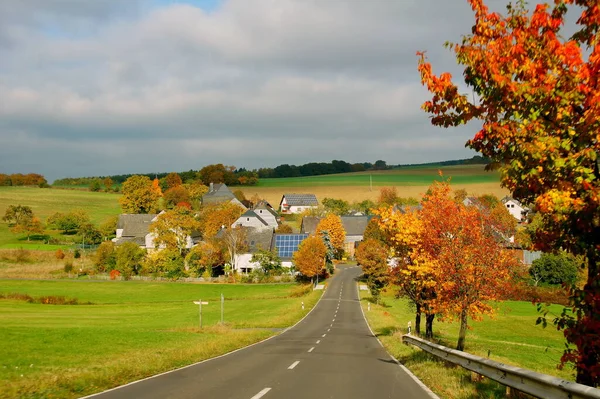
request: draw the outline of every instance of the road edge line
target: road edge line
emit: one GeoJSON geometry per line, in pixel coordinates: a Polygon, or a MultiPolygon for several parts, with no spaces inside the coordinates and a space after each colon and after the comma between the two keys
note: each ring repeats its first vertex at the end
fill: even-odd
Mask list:
{"type": "Polygon", "coordinates": [[[367,319],[361,304],[360,292],[359,288],[359,284],[357,281],[356,286],[358,300],[358,304],[366,324],[373,337],[378,341],[381,346],[400,368],[404,371],[428,394],[431,399],[441,399],[435,393],[416,376],[405,366],[392,355],[388,351],[373,331],[367,319]]]}
{"type": "Polygon", "coordinates": [[[221,358],[246,349],[258,345],[282,335],[299,324],[312,313],[315,308],[319,305],[325,293],[325,289],[321,292],[321,296],[310,311],[297,322],[293,325],[284,329],[284,330],[279,333],[265,339],[220,355],[178,368],[140,379],[99,392],[88,395],[87,396],[79,397],[79,399],[87,399],[132,385],[148,380],[198,365],[213,360],[221,358]]]}

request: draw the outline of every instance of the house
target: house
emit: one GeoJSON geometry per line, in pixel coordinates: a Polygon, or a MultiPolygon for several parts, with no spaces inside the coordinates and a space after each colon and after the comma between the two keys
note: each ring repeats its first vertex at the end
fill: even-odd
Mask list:
{"type": "Polygon", "coordinates": [[[267,228],[272,228],[266,221],[253,210],[248,210],[240,216],[231,226],[231,228],[242,227],[267,228]]]}
{"type": "Polygon", "coordinates": [[[230,190],[224,183],[210,183],[209,187],[209,191],[202,197],[202,205],[213,205],[231,202],[239,206],[244,210],[248,209],[235,197],[235,196],[230,190]]]}
{"type": "Polygon", "coordinates": [[[280,218],[276,211],[272,208],[268,202],[264,201],[260,201],[260,202],[256,204],[253,210],[256,214],[266,222],[269,227],[277,228],[280,222],[280,218]]]}
{"type": "Polygon", "coordinates": [[[156,214],[121,214],[118,219],[116,231],[116,236],[113,240],[116,246],[127,242],[134,242],[142,248],[146,248],[146,238],[149,234],[149,228],[151,223],[155,220],[158,215],[156,214]]]}
{"type": "Polygon", "coordinates": [[[284,194],[280,202],[280,209],[281,213],[288,214],[300,213],[306,210],[316,208],[319,204],[315,195],[313,194],[284,194]]]}
{"type": "Polygon", "coordinates": [[[240,227],[245,230],[245,244],[246,250],[235,255],[235,270],[244,273],[250,272],[254,269],[260,267],[258,263],[251,261],[253,254],[260,250],[271,250],[273,246],[274,230],[270,228],[240,227]]]}
{"type": "MultiPolygon", "coordinates": [[[[341,216],[340,218],[346,234],[344,245],[344,250],[350,257],[354,256],[356,245],[363,240],[364,232],[369,222],[373,216],[369,215],[365,215],[361,216],[341,216]]],[[[301,232],[307,234],[313,234],[316,232],[317,226],[321,219],[318,217],[304,217],[301,226],[301,232]]]]}
{"type": "MultiPolygon", "coordinates": [[[[150,226],[160,214],[120,214],[117,224],[116,237],[112,240],[116,245],[120,245],[126,242],[133,242],[149,252],[162,248],[157,248],[154,243],[155,234],[150,233],[150,226]]],[[[187,238],[186,248],[190,249],[200,240],[200,233],[196,232],[187,238]]]]}
{"type": "Polygon", "coordinates": [[[516,218],[519,222],[523,221],[530,209],[522,205],[519,201],[508,196],[505,196],[501,201],[507,209],[512,216],[516,218]]]}

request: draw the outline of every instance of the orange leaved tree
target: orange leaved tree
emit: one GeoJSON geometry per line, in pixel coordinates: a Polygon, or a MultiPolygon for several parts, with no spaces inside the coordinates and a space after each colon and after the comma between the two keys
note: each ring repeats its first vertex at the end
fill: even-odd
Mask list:
{"type": "Polygon", "coordinates": [[[316,228],[316,233],[319,234],[324,231],[328,232],[330,241],[335,251],[335,258],[340,259],[344,251],[344,243],[346,234],[340,217],[335,214],[329,213],[325,218],[321,219],[316,228]]]}
{"type": "Polygon", "coordinates": [[[298,250],[293,255],[293,262],[298,272],[299,272],[303,275],[312,279],[315,276],[320,274],[325,265],[325,261],[326,249],[325,245],[320,237],[314,235],[305,239],[299,246],[298,250]]]}
{"type": "Polygon", "coordinates": [[[358,263],[361,267],[366,278],[367,284],[375,301],[379,303],[380,293],[381,289],[385,287],[389,279],[388,257],[389,249],[379,241],[371,238],[365,240],[360,243],[356,251],[355,256],[358,263]]]}
{"type": "Polygon", "coordinates": [[[241,207],[231,202],[214,205],[209,205],[203,206],[200,213],[201,229],[204,238],[209,238],[213,237],[218,233],[221,228],[229,228],[240,216],[243,212],[241,207]]]}
{"type": "Polygon", "coordinates": [[[600,296],[600,167],[598,163],[600,118],[600,6],[596,0],[554,0],[554,5],[539,4],[529,11],[523,1],[509,7],[505,15],[489,12],[483,0],[468,0],[476,19],[470,34],[463,37],[461,43],[448,45],[456,55],[458,63],[464,67],[463,81],[473,92],[461,93],[448,72],[435,76],[424,54],[420,54],[419,69],[422,82],[434,96],[422,106],[432,117],[432,124],[446,127],[459,125],[475,119],[482,123],[482,127],[467,145],[491,159],[501,172],[502,182],[518,200],[534,204],[543,222],[535,239],[536,248],[547,250],[563,248],[586,257],[588,270],[587,282],[583,288],[571,287],[571,307],[554,321],[559,329],[563,329],[568,342],[575,345],[577,349],[566,349],[561,361],[576,363],[578,382],[594,386],[600,382],[600,296]],[[572,36],[565,35],[563,26],[567,12],[578,12],[578,28],[572,36]]]}

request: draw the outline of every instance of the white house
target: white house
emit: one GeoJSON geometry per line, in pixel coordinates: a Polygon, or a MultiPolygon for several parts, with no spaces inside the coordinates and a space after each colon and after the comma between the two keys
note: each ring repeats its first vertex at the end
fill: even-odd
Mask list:
{"type": "Polygon", "coordinates": [[[265,201],[261,201],[254,207],[254,211],[260,218],[266,222],[269,227],[276,228],[279,226],[279,220],[280,220],[279,216],[265,201]]]}
{"type": "Polygon", "coordinates": [[[251,261],[253,254],[259,250],[271,250],[273,245],[274,230],[270,228],[241,227],[246,230],[245,238],[247,251],[235,254],[235,267],[237,271],[244,273],[250,272],[254,269],[261,266],[257,263],[251,261]]]}
{"type": "Polygon", "coordinates": [[[240,216],[231,226],[233,228],[240,227],[244,227],[263,228],[270,227],[269,225],[263,218],[256,214],[256,212],[252,210],[248,210],[240,216]]]}
{"type": "Polygon", "coordinates": [[[530,209],[522,205],[519,201],[512,198],[513,197],[505,196],[501,201],[507,209],[512,216],[516,218],[519,222],[523,220],[529,210],[530,209]]]}
{"type": "Polygon", "coordinates": [[[318,202],[316,196],[313,194],[284,194],[280,202],[280,212],[286,214],[301,213],[306,210],[318,207],[318,202]]]}

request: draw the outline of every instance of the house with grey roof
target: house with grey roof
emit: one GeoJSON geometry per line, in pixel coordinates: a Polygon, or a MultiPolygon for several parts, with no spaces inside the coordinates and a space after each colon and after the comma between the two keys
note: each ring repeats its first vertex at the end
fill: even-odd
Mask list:
{"type": "Polygon", "coordinates": [[[156,214],[121,214],[118,219],[116,231],[116,236],[113,240],[117,246],[127,242],[133,242],[143,248],[146,248],[146,239],[149,233],[150,224],[155,220],[158,215],[156,214]]]}
{"type": "Polygon", "coordinates": [[[232,228],[241,227],[267,228],[271,228],[267,222],[253,210],[248,210],[240,216],[231,226],[232,228]]]}
{"type": "Polygon", "coordinates": [[[233,203],[239,206],[245,210],[247,209],[235,196],[227,186],[223,183],[210,183],[209,187],[209,191],[202,197],[202,205],[216,205],[229,202],[233,203]]]}
{"type": "Polygon", "coordinates": [[[257,263],[251,261],[253,254],[260,250],[271,250],[273,246],[274,229],[270,228],[238,227],[245,230],[245,243],[246,250],[235,255],[235,269],[239,272],[246,273],[250,272],[254,269],[261,266],[257,263]]]}
{"type": "MultiPolygon", "coordinates": [[[[374,217],[371,215],[364,215],[360,216],[341,216],[340,218],[346,234],[344,246],[344,250],[349,256],[353,257],[355,252],[355,248],[358,243],[363,240],[364,233],[369,222],[374,217]]],[[[322,218],[318,217],[312,217],[308,216],[303,218],[300,232],[306,234],[312,234],[316,233],[317,226],[322,218]]]]}
{"type": "Polygon", "coordinates": [[[501,201],[507,209],[512,216],[516,218],[519,223],[526,219],[527,213],[531,210],[525,206],[519,201],[509,196],[505,196],[501,201]]]}
{"type": "Polygon", "coordinates": [[[283,195],[279,205],[281,213],[288,214],[297,213],[301,213],[306,210],[318,207],[319,204],[315,195],[313,194],[299,194],[289,193],[283,195]]]}
{"type": "Polygon", "coordinates": [[[256,204],[253,210],[258,216],[266,222],[268,226],[275,228],[279,227],[280,218],[276,211],[265,201],[261,201],[256,204]]]}

